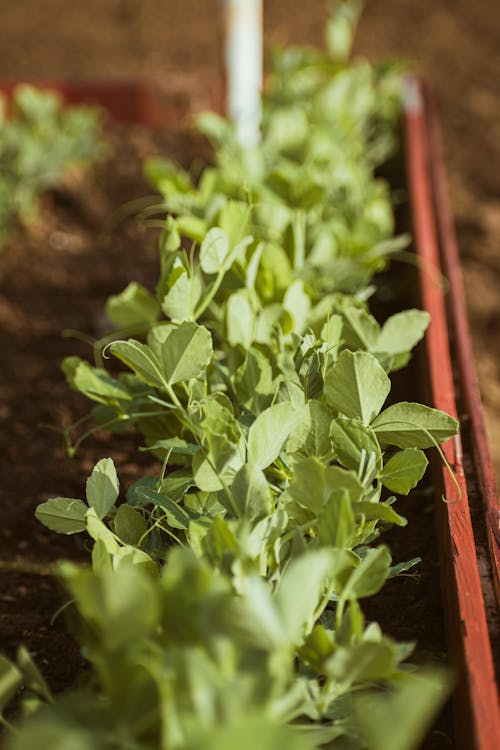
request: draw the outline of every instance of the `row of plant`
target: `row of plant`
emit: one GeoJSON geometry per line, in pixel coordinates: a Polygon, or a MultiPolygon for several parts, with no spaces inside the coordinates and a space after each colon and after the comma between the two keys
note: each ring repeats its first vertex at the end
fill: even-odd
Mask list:
{"type": "MultiPolygon", "coordinates": [[[[159,475],[141,477],[122,494],[113,460],[101,459],[87,480],[85,499],[54,498],[37,507],[37,519],[60,534],[86,533],[92,541],[92,567],[64,564],[58,571],[71,597],[70,618],[90,668],[78,688],[54,698],[25,650],[20,652],[17,664],[1,661],[0,694],[2,705],[24,684],[22,704],[27,717],[12,727],[11,750],[125,748],[146,750],[247,749],[366,748],[392,750],[414,747],[447,690],[443,675],[414,670],[408,660],[414,644],[397,643],[364,618],[360,601],[379,592],[387,581],[414,566],[419,560],[393,561],[388,547],[377,540],[384,528],[407,523],[394,504],[416,486],[427,468],[426,450],[455,435],[458,423],[446,414],[415,402],[390,402],[390,372],[405,366],[428,324],[428,315],[415,309],[397,313],[380,325],[368,310],[373,276],[407,240],[393,237],[393,218],[388,185],[373,174],[396,146],[400,79],[398,67],[347,61],[359,4],[339,3],[327,26],[327,49],[286,49],[275,56],[265,101],[261,146],[247,151],[239,146],[230,123],[211,113],[199,123],[214,145],[214,161],[196,182],[171,161],[154,159],[145,168],[164,200],[145,212],[157,224],[161,215],[160,276],[155,295],[135,282],[107,302],[107,313],[115,327],[95,365],[72,356],[63,367],[71,386],[96,403],[91,415],[100,430],[136,429],[159,464],[159,475]],[[117,359],[128,369],[116,373],[117,359]]],[[[66,436],[72,453],[87,434],[80,425],[66,436]]]]}
{"type": "Polygon", "coordinates": [[[60,185],[70,169],[79,168],[98,161],[102,157],[105,150],[101,132],[99,111],[95,108],[80,106],[63,109],[59,97],[52,92],[40,90],[26,84],[17,86],[13,93],[11,104],[12,113],[7,119],[7,100],[0,96],[0,252],[18,227],[32,220],[37,214],[39,197],[42,192],[60,185]]]}

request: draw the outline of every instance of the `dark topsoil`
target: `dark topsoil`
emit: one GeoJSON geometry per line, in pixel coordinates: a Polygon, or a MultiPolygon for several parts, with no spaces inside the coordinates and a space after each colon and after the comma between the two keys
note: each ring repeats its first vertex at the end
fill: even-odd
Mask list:
{"type": "MultiPolygon", "coordinates": [[[[100,433],[87,440],[74,460],[66,457],[61,436],[43,425],[66,428],[86,411],[86,402],[68,389],[58,365],[68,354],[92,355],[87,344],[61,335],[62,329],[75,329],[98,337],[105,329],[103,301],[134,279],[152,287],[158,270],[154,237],[127,220],[106,244],[102,231],[113,209],[149,191],[141,176],[140,161],[151,153],[166,152],[186,164],[201,150],[199,142],[180,132],[155,136],[136,126],[111,129],[112,150],[106,163],[92,176],[72,175],[63,187],[45,198],[36,225],[19,235],[0,258],[0,350],[3,354],[0,381],[0,449],[2,522],[0,526],[0,648],[11,655],[21,642],[28,646],[56,691],[71,684],[81,664],[80,655],[65,631],[64,618],[51,619],[62,599],[51,576],[14,571],[16,565],[47,563],[62,557],[81,559],[87,554],[80,540],[47,533],[33,518],[33,508],[49,495],[82,496],[85,478],[97,459],[109,454],[116,460],[123,483],[129,484],[140,470],[151,467],[148,458],[137,454],[137,439],[124,435],[112,439],[100,433]]],[[[499,301],[500,261],[495,249],[500,236],[499,188],[497,159],[500,136],[500,55],[500,6],[485,0],[392,0],[368,2],[358,39],[358,52],[369,55],[399,55],[417,60],[436,90],[444,130],[453,205],[456,215],[476,350],[495,460],[500,467],[499,301]]],[[[221,23],[213,0],[92,0],[72,6],[62,0],[3,0],[0,30],[0,78],[76,76],[80,77],[158,75],[164,70],[205,71],[220,64],[221,23]]],[[[418,494],[405,509],[415,520],[408,529],[390,533],[397,561],[419,554],[424,558],[420,580],[404,579],[392,583],[386,604],[369,606],[374,618],[391,609],[388,628],[399,639],[419,638],[419,659],[440,659],[443,650],[436,555],[432,539],[433,497],[418,494]]],[[[320,42],[325,3],[305,3],[265,0],[267,37],[302,42],[320,42]]],[[[445,723],[430,741],[428,748],[452,748],[445,723]]]]}

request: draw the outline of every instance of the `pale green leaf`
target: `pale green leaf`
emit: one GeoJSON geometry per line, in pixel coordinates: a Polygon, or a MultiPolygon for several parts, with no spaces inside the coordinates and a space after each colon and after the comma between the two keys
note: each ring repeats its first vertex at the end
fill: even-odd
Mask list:
{"type": "Polygon", "coordinates": [[[119,495],[119,481],[114,463],[111,458],[104,458],[97,463],[94,468],[86,483],[86,493],[87,501],[90,507],[94,508],[100,519],[107,515],[114,505],[119,495]]]}
{"type": "Polygon", "coordinates": [[[386,463],[380,476],[382,483],[391,491],[406,495],[416,486],[424,474],[428,463],[426,456],[420,449],[410,448],[398,452],[386,463]]]}
{"type": "Polygon", "coordinates": [[[161,308],[165,315],[170,318],[173,322],[180,322],[193,317],[195,308],[197,307],[203,293],[203,285],[198,275],[190,276],[184,270],[175,280],[161,301],[161,308]]]}
{"type": "Polygon", "coordinates": [[[88,533],[94,541],[101,541],[110,555],[111,555],[117,551],[119,547],[118,543],[112,533],[99,517],[94,508],[88,508],[86,515],[86,527],[88,533]]]}
{"type": "Polygon", "coordinates": [[[166,339],[161,345],[161,363],[167,382],[171,384],[199,377],[204,371],[211,360],[213,348],[211,333],[204,327],[192,322],[185,322],[177,327],[172,327],[166,339]]]}
{"type": "Polygon", "coordinates": [[[433,721],[449,694],[452,686],[452,681],[449,673],[434,667],[430,669],[419,669],[417,673],[407,673],[399,679],[396,687],[385,693],[366,693],[357,695],[354,702],[356,721],[362,729],[364,743],[372,750],[414,750],[419,747],[433,721]],[[394,717],[398,717],[398,721],[394,722],[394,717]]]}
{"type": "Polygon", "coordinates": [[[227,341],[232,346],[242,345],[245,349],[251,346],[254,336],[256,321],[256,316],[249,298],[248,291],[243,289],[236,292],[229,297],[226,304],[226,323],[227,341]]]}
{"type": "Polygon", "coordinates": [[[347,599],[352,598],[358,599],[376,594],[382,587],[388,577],[390,572],[391,556],[388,548],[383,545],[375,549],[370,549],[367,553],[361,560],[358,566],[353,570],[341,592],[343,597],[347,599]]]}
{"type": "Polygon", "coordinates": [[[257,468],[264,469],[276,460],[280,453],[284,443],[300,419],[300,415],[290,401],[284,401],[270,407],[260,414],[250,428],[248,438],[248,457],[249,463],[254,464],[257,468]]]}
{"type": "Polygon", "coordinates": [[[400,402],[389,407],[376,418],[371,425],[380,441],[392,445],[402,448],[429,448],[450,438],[458,433],[458,422],[446,413],[418,403],[400,402]]]}
{"type": "Polygon", "coordinates": [[[410,351],[422,338],[429,324],[430,317],[428,312],[412,309],[394,315],[389,318],[384,325],[373,350],[378,352],[382,352],[392,354],[402,354],[410,351]]]}
{"type": "Polygon", "coordinates": [[[332,416],[328,407],[321,402],[310,399],[300,413],[300,420],[294,429],[288,440],[286,448],[287,452],[292,453],[298,452],[302,455],[307,456],[325,457],[331,452],[330,437],[330,427],[332,416]]]}
{"type": "Polygon", "coordinates": [[[365,424],[369,424],[379,412],[390,391],[390,381],[387,375],[374,356],[368,353],[344,350],[335,363],[328,371],[325,380],[324,392],[327,402],[341,413],[349,417],[359,417],[365,424]]]}
{"type": "Polygon", "coordinates": [[[382,464],[382,457],[379,444],[374,432],[359,419],[340,417],[332,421],[330,428],[330,435],[332,446],[339,461],[347,468],[358,470],[363,457],[374,455],[374,474],[378,473],[382,464]]]}
{"type": "Polygon", "coordinates": [[[305,554],[290,563],[280,580],[275,593],[275,600],[283,618],[290,641],[295,644],[299,644],[308,630],[312,629],[314,622],[314,615],[324,589],[326,580],[333,568],[332,556],[330,550],[317,550],[305,554]]]}
{"type": "Polygon", "coordinates": [[[117,327],[124,328],[140,325],[148,326],[157,320],[160,310],[158,303],[154,296],[140,284],[136,282],[131,282],[121,293],[108,298],[106,305],[106,313],[108,317],[117,327]]]}
{"type": "Polygon", "coordinates": [[[35,513],[35,517],[45,526],[53,531],[64,534],[72,534],[84,531],[86,527],[86,523],[85,519],[87,510],[87,506],[79,499],[67,498],[53,498],[37,506],[35,513]]]}
{"type": "Polygon", "coordinates": [[[318,517],[318,529],[320,539],[323,545],[339,548],[350,547],[355,533],[355,525],[353,512],[351,506],[351,501],[347,492],[343,492],[340,497],[334,496],[326,503],[318,517]]]}
{"type": "Polygon", "coordinates": [[[284,296],[283,305],[293,319],[293,330],[298,333],[302,332],[306,324],[311,306],[310,298],[305,291],[303,281],[299,279],[291,283],[284,296]]]}
{"type": "Polygon", "coordinates": [[[229,250],[229,242],[227,234],[223,230],[218,227],[214,227],[208,231],[201,244],[199,257],[202,270],[208,274],[215,274],[223,269],[229,250]]]}
{"type": "Polygon", "coordinates": [[[106,371],[99,368],[92,367],[89,363],[76,357],[67,357],[63,363],[62,368],[69,383],[73,388],[79,391],[91,399],[104,404],[115,403],[120,400],[130,400],[130,394],[118,381],[110,376],[106,371]]]}
{"type": "Polygon", "coordinates": [[[114,342],[110,347],[111,353],[123,362],[142,380],[151,386],[161,388],[164,384],[160,363],[158,359],[150,348],[144,344],[133,339],[126,341],[122,341],[114,342]]]}
{"type": "Polygon", "coordinates": [[[231,492],[236,506],[239,510],[242,517],[250,520],[254,520],[272,512],[272,496],[271,491],[265,476],[262,470],[250,464],[245,464],[239,469],[234,478],[231,488],[231,492]]]}

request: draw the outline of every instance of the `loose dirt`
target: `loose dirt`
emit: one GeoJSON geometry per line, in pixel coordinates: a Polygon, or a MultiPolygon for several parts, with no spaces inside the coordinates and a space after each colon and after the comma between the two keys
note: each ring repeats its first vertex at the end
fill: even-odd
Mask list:
{"type": "MultiPolygon", "coordinates": [[[[85,401],[69,392],[58,365],[69,354],[89,355],[84,343],[60,336],[61,329],[75,329],[97,335],[103,330],[102,307],[105,297],[122,289],[133,278],[151,286],[156,276],[156,250],[153,239],[129,221],[121,226],[107,245],[100,232],[111,212],[126,201],[149,191],[140,176],[140,159],[152,152],[168,151],[187,164],[198,147],[181,134],[153,138],[140,127],[126,131],[112,130],[115,153],[95,178],[74,176],[63,188],[45,198],[37,224],[14,241],[0,259],[0,349],[3,358],[0,385],[0,508],[0,560],[41,564],[63,556],[79,559],[87,554],[80,541],[47,533],[33,519],[33,507],[50,494],[80,497],[86,474],[109,447],[105,434],[96,434],[76,459],[65,458],[60,436],[43,425],[50,424],[64,428],[85,411],[85,401]]],[[[498,173],[500,145],[500,6],[487,0],[370,0],[361,24],[355,51],[368,57],[399,56],[409,59],[427,77],[435,93],[443,130],[452,203],[456,220],[475,349],[494,462],[500,475],[500,254],[500,184],[498,173]]],[[[221,68],[221,7],[212,0],[87,0],[85,4],[69,4],[63,0],[3,0],[0,30],[0,78],[66,77],[81,78],[155,76],[174,69],[196,73],[221,68]]],[[[26,642],[57,690],[71,683],[82,661],[60,618],[50,621],[62,598],[51,578],[0,569],[0,647],[12,654],[19,643],[26,642]]],[[[325,12],[323,0],[302,3],[283,0],[265,0],[266,41],[320,42],[325,12]]],[[[125,484],[149,466],[132,437],[113,438],[112,457],[117,460],[125,484]]],[[[416,583],[413,605],[420,612],[425,585],[416,583]]],[[[422,580],[435,578],[434,562],[430,552],[422,580]]],[[[451,747],[447,735],[435,747],[451,747]]]]}

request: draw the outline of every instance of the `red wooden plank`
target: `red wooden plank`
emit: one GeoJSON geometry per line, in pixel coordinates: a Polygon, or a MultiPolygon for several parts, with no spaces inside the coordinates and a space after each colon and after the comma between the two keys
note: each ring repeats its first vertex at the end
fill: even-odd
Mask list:
{"type": "MultiPolygon", "coordinates": [[[[156,79],[118,80],[98,80],[92,81],[31,79],[24,82],[56,91],[67,104],[88,104],[100,106],[107,110],[116,121],[124,123],[141,123],[154,128],[170,128],[179,126],[192,116],[204,110],[221,110],[223,95],[221,78],[210,74],[205,75],[173,72],[156,79]]],[[[0,81],[0,93],[4,94],[9,102],[14,89],[21,81],[0,81]]]]}
{"type": "MultiPolygon", "coordinates": [[[[463,472],[461,442],[459,437],[448,442],[442,447],[455,476],[456,484],[447,470],[443,470],[443,484],[447,503],[440,504],[442,566],[444,575],[443,586],[455,659],[462,670],[460,690],[457,695],[457,740],[468,750],[498,750],[500,746],[500,714],[496,682],[469,507],[465,477],[463,472]]],[[[449,346],[444,296],[440,281],[441,269],[432,198],[432,187],[427,139],[425,107],[421,87],[417,79],[408,77],[406,88],[405,124],[406,128],[408,173],[416,247],[420,261],[420,279],[423,305],[431,315],[432,319],[426,339],[431,390],[435,406],[456,416],[456,408],[452,366],[449,346]],[[429,268],[433,268],[436,273],[429,273],[429,268]]]]}
{"type": "Polygon", "coordinates": [[[485,513],[491,557],[493,578],[497,599],[500,603],[500,505],[497,493],[495,474],[490,455],[471,338],[467,316],[465,294],[460,265],[457,238],[452,218],[447,189],[441,138],[436,117],[430,96],[426,95],[426,104],[431,160],[431,166],[439,236],[442,253],[443,267],[448,280],[450,291],[448,302],[451,323],[454,331],[457,361],[465,404],[471,421],[474,455],[485,513]]]}

